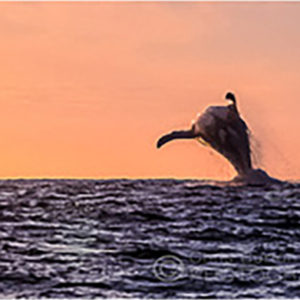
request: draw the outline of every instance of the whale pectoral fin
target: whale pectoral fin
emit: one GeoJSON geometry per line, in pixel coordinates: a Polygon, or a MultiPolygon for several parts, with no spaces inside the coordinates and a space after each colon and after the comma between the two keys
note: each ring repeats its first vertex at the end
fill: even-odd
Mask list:
{"type": "Polygon", "coordinates": [[[158,141],[156,146],[159,148],[170,141],[174,140],[175,139],[192,139],[198,137],[199,135],[195,133],[194,128],[192,128],[192,129],[184,131],[174,131],[161,137],[158,141]]]}
{"type": "Polygon", "coordinates": [[[165,144],[166,143],[174,139],[173,135],[172,137],[172,132],[171,134],[168,134],[161,137],[157,142],[157,148],[159,148],[165,144]]]}

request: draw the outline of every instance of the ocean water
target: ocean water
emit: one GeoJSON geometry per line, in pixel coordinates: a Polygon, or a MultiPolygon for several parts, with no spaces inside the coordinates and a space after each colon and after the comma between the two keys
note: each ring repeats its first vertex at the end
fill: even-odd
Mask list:
{"type": "Polygon", "coordinates": [[[240,187],[226,186],[207,181],[165,179],[167,180],[16,180],[0,181],[0,298],[81,298],[88,299],[97,297],[148,298],[189,298],[300,297],[300,183],[287,183],[265,187],[249,186],[240,187]]]}

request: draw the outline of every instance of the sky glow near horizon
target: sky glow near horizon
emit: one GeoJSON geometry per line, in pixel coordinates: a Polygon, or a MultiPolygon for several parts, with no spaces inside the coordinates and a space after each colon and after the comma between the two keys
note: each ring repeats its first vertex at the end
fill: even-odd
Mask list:
{"type": "Polygon", "coordinates": [[[154,146],[159,136],[172,130],[188,128],[195,116],[209,105],[224,104],[223,97],[228,90],[235,91],[241,113],[254,134],[255,153],[260,166],[266,169],[271,175],[284,179],[300,179],[299,139],[300,59],[300,3],[187,3],[119,3],[100,2],[86,3],[63,3],[21,2],[17,3],[0,3],[0,35],[1,39],[0,58],[0,90],[1,178],[32,177],[104,178],[127,177],[131,178],[164,177],[229,179],[235,174],[232,168],[220,155],[194,141],[176,141],[158,150],[154,146]]]}

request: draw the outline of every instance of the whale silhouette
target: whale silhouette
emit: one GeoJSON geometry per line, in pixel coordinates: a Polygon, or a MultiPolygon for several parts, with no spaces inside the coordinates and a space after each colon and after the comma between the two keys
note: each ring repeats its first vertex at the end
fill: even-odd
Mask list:
{"type": "Polygon", "coordinates": [[[225,106],[209,106],[202,114],[198,115],[196,120],[192,125],[190,129],[186,130],[173,131],[161,137],[157,143],[157,148],[161,147],[165,144],[176,139],[197,139],[203,144],[209,146],[226,158],[232,165],[237,172],[237,175],[233,181],[251,184],[262,184],[280,182],[276,179],[271,177],[264,171],[260,169],[253,169],[251,159],[251,152],[248,127],[246,123],[241,117],[238,111],[235,96],[232,92],[228,92],[225,97],[229,104],[225,106]]]}

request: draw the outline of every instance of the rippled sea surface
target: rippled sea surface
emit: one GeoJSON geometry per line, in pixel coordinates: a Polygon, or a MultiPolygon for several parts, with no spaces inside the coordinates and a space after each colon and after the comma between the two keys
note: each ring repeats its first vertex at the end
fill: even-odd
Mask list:
{"type": "Polygon", "coordinates": [[[61,298],[88,298],[101,297],[185,298],[300,297],[300,183],[287,183],[265,187],[241,187],[223,186],[203,181],[181,180],[12,180],[0,182],[0,297],[61,298]]]}

